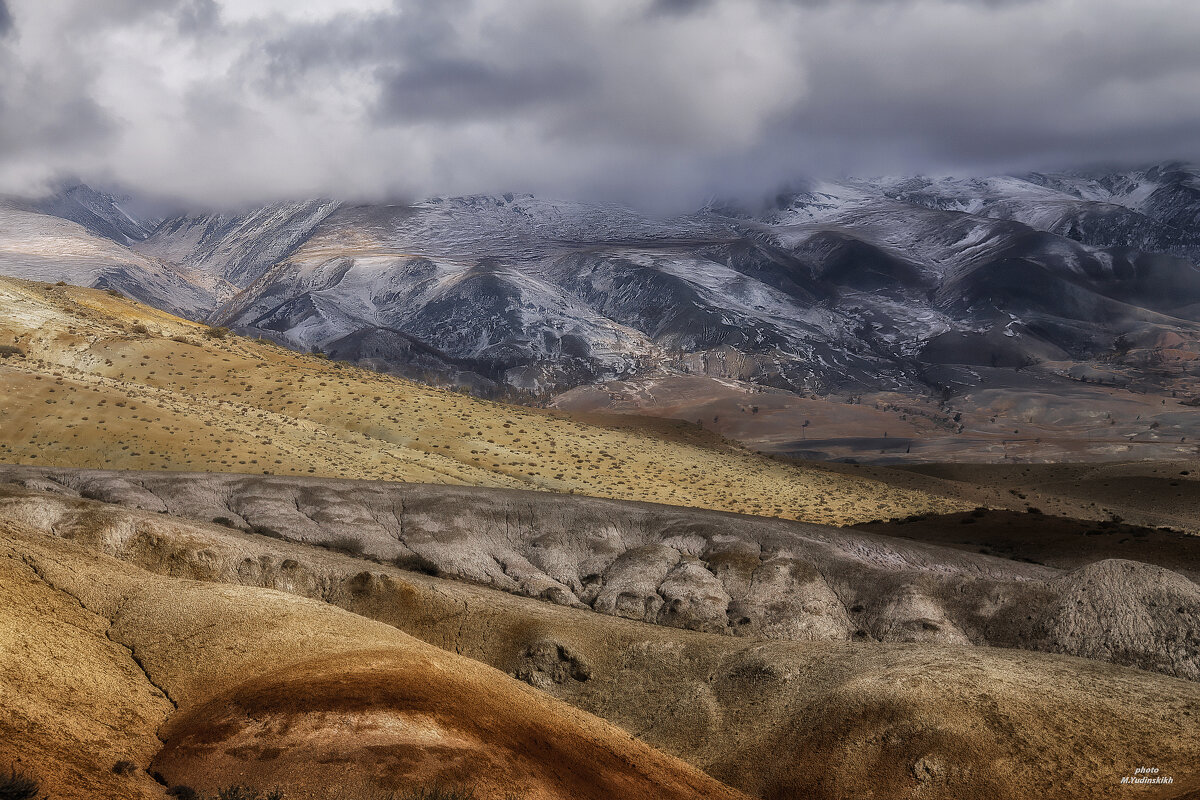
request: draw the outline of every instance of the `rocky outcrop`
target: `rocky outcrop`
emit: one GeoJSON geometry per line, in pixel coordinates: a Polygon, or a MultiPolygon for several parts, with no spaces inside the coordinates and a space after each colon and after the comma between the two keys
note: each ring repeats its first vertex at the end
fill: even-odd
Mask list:
{"type": "MultiPolygon", "coordinates": [[[[1200,680],[1200,645],[1193,632],[1200,586],[1169,570],[1131,562],[1099,562],[1073,574],[1038,565],[847,529],[615,501],[471,488],[248,476],[70,471],[8,468],[1,473],[36,488],[96,498],[172,517],[212,518],[257,536],[316,543],[430,574],[448,576],[563,605],[645,623],[748,638],[799,641],[863,641],[991,646],[1066,653],[1200,680]]],[[[90,523],[106,551],[124,553],[153,568],[200,579],[234,580],[329,599],[338,592],[361,598],[379,592],[370,571],[338,583],[307,571],[297,559],[219,558],[210,547],[185,546],[138,529],[127,516],[99,514],[105,506],[86,505],[90,523]]],[[[13,500],[5,508],[46,530],[79,526],[72,506],[13,500]]],[[[531,681],[557,680],[559,667],[528,667],[531,681]]]]}
{"type": "Polygon", "coordinates": [[[1109,559],[1085,566],[1056,579],[1053,583],[1058,598],[1042,611],[1041,622],[1045,627],[1044,638],[1038,645],[1040,649],[1129,665],[1200,681],[1200,586],[1188,579],[1164,568],[1127,560],[1109,559]]]}
{"type": "Polygon", "coordinates": [[[997,614],[994,583],[1009,587],[998,605],[1010,608],[1058,573],[1043,567],[826,526],[587,498],[428,485],[209,474],[131,473],[0,467],[0,477],[18,481],[28,488],[78,496],[300,542],[347,549],[375,558],[555,602],[649,623],[713,633],[803,641],[850,639],[991,643],[1012,635],[979,629],[976,606],[987,605],[989,618],[997,614]],[[920,582],[923,601],[911,593],[920,582]]]}

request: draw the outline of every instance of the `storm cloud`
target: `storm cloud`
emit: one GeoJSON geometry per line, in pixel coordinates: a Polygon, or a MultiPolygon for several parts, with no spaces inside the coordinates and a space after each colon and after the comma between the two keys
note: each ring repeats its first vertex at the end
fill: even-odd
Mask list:
{"type": "Polygon", "coordinates": [[[0,0],[0,191],[29,195],[67,174],[216,206],[319,194],[358,199],[523,190],[563,197],[616,199],[644,206],[687,206],[710,196],[759,194],[804,175],[1008,171],[1200,157],[1200,6],[1169,0],[623,0],[348,0],[339,3],[280,0],[0,0]]]}

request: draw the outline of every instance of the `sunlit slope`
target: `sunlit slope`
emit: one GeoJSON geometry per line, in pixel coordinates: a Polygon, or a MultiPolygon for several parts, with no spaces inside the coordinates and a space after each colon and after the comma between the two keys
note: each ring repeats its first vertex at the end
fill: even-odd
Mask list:
{"type": "Polygon", "coordinates": [[[916,491],[764,458],[690,426],[667,422],[592,424],[555,413],[488,402],[288,351],[270,344],[236,337],[213,338],[205,327],[101,291],[0,279],[0,344],[20,351],[0,360],[0,462],[86,467],[292,474],[527,488],[804,519],[838,524],[927,511],[957,509],[960,504],[916,491]]]}

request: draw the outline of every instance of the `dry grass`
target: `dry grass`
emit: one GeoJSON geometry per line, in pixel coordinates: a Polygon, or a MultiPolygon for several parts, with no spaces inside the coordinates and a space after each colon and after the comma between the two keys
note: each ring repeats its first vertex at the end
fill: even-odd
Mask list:
{"type": "Polygon", "coordinates": [[[494,486],[568,492],[841,524],[924,512],[965,510],[964,505],[917,491],[762,457],[690,425],[665,421],[606,423],[574,419],[564,413],[503,405],[429,387],[231,335],[212,339],[205,327],[100,291],[0,279],[0,341],[22,348],[28,357],[0,362],[0,462],[83,467],[284,474],[494,486]]]}

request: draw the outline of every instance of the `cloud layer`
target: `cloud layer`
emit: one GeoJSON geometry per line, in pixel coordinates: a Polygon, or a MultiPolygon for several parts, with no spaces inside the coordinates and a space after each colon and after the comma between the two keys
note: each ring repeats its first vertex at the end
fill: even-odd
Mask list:
{"type": "Polygon", "coordinates": [[[361,199],[514,190],[559,196],[611,198],[648,206],[687,205],[712,195],[760,193],[801,175],[933,171],[985,172],[1200,156],[1200,5],[1169,0],[681,0],[342,0],[0,0],[0,191],[29,193],[66,174],[215,205],[319,194],[361,199]]]}

